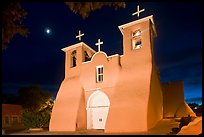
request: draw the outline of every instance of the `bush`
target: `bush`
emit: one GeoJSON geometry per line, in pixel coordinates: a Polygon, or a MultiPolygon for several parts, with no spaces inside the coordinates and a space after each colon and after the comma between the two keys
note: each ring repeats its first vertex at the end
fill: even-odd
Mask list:
{"type": "Polygon", "coordinates": [[[170,134],[177,134],[179,131],[180,133],[180,131],[183,126],[187,126],[194,118],[192,116],[191,118],[189,114],[188,117],[180,117],[182,118],[178,121],[180,122],[178,129],[176,126],[176,128],[172,128],[172,132],[171,130],[170,134]]]}
{"type": "Polygon", "coordinates": [[[187,126],[192,120],[192,117],[188,116],[189,117],[182,117],[180,120],[179,128],[181,129],[183,126],[187,126]]]}
{"type": "Polygon", "coordinates": [[[23,117],[23,121],[24,125],[28,128],[41,128],[48,124],[49,124],[50,118],[50,113],[52,113],[48,110],[38,111],[40,112],[28,110],[24,110],[22,117],[23,117]]]}

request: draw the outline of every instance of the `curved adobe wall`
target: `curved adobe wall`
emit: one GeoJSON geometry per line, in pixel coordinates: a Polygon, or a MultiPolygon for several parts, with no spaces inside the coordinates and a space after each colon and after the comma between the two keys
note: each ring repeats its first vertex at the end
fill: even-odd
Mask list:
{"type": "Polygon", "coordinates": [[[87,117],[86,109],[85,98],[85,94],[83,90],[81,93],[79,106],[78,111],[76,124],[76,128],[77,130],[86,129],[87,123],[86,117],[87,117]]]}
{"type": "MultiPolygon", "coordinates": [[[[51,131],[74,131],[76,130],[76,126],[77,118],[79,107],[80,105],[84,106],[82,105],[84,104],[80,104],[81,97],[84,95],[82,94],[83,90],[82,87],[80,85],[79,77],[72,77],[74,78],[66,79],[64,80],[61,85],[56,98],[52,112],[51,117],[49,129],[51,131]],[[78,86],[73,86],[76,85],[78,86]]],[[[81,124],[80,127],[82,126],[83,127],[81,124]]]]}

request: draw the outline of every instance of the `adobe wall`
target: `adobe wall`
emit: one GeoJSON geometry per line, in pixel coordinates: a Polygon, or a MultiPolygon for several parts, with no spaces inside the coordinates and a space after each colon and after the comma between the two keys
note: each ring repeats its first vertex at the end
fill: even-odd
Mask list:
{"type": "Polygon", "coordinates": [[[79,116],[80,119],[86,119],[85,114],[86,116],[84,109],[81,107],[85,105],[83,102],[83,89],[80,85],[80,82],[79,77],[75,77],[68,79],[68,78],[63,81],[56,97],[55,103],[53,107],[52,114],[50,122],[49,130],[52,131],[75,131],[77,126],[79,126],[79,128],[83,128],[86,129],[86,121],[83,121],[77,125],[77,117],[79,114],[79,110],[82,114],[84,114],[79,116]]]}
{"type": "MultiPolygon", "coordinates": [[[[136,84],[131,82],[133,81],[132,80],[138,81],[133,77],[129,76],[129,80],[128,78],[121,79],[112,92],[112,96],[110,97],[111,103],[106,124],[105,132],[119,132],[117,131],[124,132],[130,132],[143,131],[147,130],[147,107],[148,97],[147,93],[149,89],[149,83],[142,82],[149,78],[144,77],[141,79],[141,83],[136,84]]],[[[124,75],[120,76],[123,77],[124,75]]]]}
{"type": "Polygon", "coordinates": [[[163,97],[161,85],[159,73],[159,71],[156,65],[154,51],[154,39],[156,36],[155,32],[152,29],[152,25],[150,22],[150,35],[152,36],[150,40],[151,44],[152,62],[152,68],[151,81],[150,90],[148,106],[147,121],[148,121],[147,125],[148,129],[153,128],[157,123],[159,121],[163,118],[163,97]]]}
{"type": "Polygon", "coordinates": [[[119,62],[119,58],[121,58],[117,55],[110,57],[107,56],[106,53],[101,51],[94,54],[90,62],[84,62],[81,67],[81,70],[80,81],[85,91],[90,92],[91,89],[95,89],[101,87],[99,88],[104,89],[113,88],[117,82],[119,78],[119,72],[121,68],[119,62]],[[98,65],[103,65],[103,73],[104,77],[103,82],[96,83],[96,66],[100,66],[98,65]]]}
{"type": "MultiPolygon", "coordinates": [[[[107,57],[106,53],[102,52],[97,52],[99,53],[95,53],[95,54],[90,62],[84,63],[82,64],[81,75],[80,79],[85,91],[85,104],[87,108],[87,103],[88,99],[92,93],[96,91],[97,88],[100,88],[100,91],[104,92],[108,97],[110,101],[110,105],[111,107],[112,105],[112,96],[114,89],[120,78],[120,73],[121,69],[120,62],[120,57],[119,55],[115,55],[111,57],[107,57]],[[104,73],[104,78],[102,83],[96,83],[96,66],[98,66],[99,65],[103,65],[104,69],[103,75],[104,73]]],[[[109,107],[109,112],[113,108],[109,107]]],[[[109,118],[109,113],[108,115],[109,118]]]]}
{"type": "MultiPolygon", "coordinates": [[[[50,123],[50,131],[74,131],[77,129],[86,129],[87,123],[86,113],[87,101],[90,95],[99,87],[101,91],[107,94],[110,100],[111,92],[117,81],[119,74],[120,65],[119,64],[119,56],[117,55],[107,58],[107,55],[103,52],[99,52],[94,55],[91,61],[85,62],[81,64],[77,64],[76,68],[67,68],[67,76],[62,83],[58,92],[55,103],[53,108],[52,115],[50,123]],[[96,66],[103,65],[104,67],[104,81],[101,83],[96,83],[96,66]]],[[[70,51],[71,52],[74,50],[70,51]]]]}
{"type": "Polygon", "coordinates": [[[24,124],[19,120],[23,117],[22,116],[23,109],[21,105],[13,104],[2,104],[2,128],[4,129],[9,128],[24,127],[24,124]],[[13,116],[16,116],[17,117],[17,121],[20,123],[13,123],[13,116]],[[8,118],[6,121],[6,117],[8,118]]]}
{"type": "Polygon", "coordinates": [[[188,114],[193,115],[194,113],[191,109],[186,103],[184,99],[184,85],[183,81],[178,81],[174,82],[162,83],[163,100],[164,108],[163,110],[164,114],[164,118],[167,117],[178,117],[187,116],[188,114]],[[180,112],[181,108],[183,111],[181,114],[180,112]],[[178,116],[177,113],[178,112],[180,113],[178,116]]]}
{"type": "Polygon", "coordinates": [[[23,110],[23,109],[21,105],[13,104],[2,104],[2,116],[7,115],[21,115],[21,114],[23,110]]]}
{"type": "Polygon", "coordinates": [[[76,129],[79,130],[83,129],[87,129],[87,119],[86,121],[87,114],[86,109],[85,98],[85,94],[83,90],[81,93],[79,105],[77,117],[76,124],[76,129]]]}
{"type": "Polygon", "coordinates": [[[157,66],[153,65],[152,70],[152,75],[151,80],[150,91],[148,105],[147,121],[148,121],[147,125],[148,129],[153,128],[157,123],[159,121],[163,118],[163,98],[161,86],[157,71],[156,67],[157,66]]]}
{"type": "Polygon", "coordinates": [[[142,48],[138,50],[131,50],[131,37],[132,29],[134,30],[138,29],[135,27],[131,29],[123,29],[123,44],[125,52],[124,51],[124,56],[121,57],[121,64],[122,68],[120,74],[119,80],[112,92],[110,108],[106,124],[105,132],[135,132],[146,131],[148,130],[147,121],[148,101],[149,97],[152,66],[152,62],[151,49],[149,37],[149,30],[144,28],[148,28],[149,23],[147,22],[143,23],[139,25],[141,30],[145,30],[145,33],[142,34],[142,38],[143,44],[142,48]]]}

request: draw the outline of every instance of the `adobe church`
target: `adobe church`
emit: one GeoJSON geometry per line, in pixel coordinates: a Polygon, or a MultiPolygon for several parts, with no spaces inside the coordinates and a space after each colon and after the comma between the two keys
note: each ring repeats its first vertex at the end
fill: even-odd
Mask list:
{"type": "Polygon", "coordinates": [[[104,43],[99,40],[97,44],[98,46],[98,51],[94,50],[83,42],[72,45],[62,49],[66,53],[65,66],[65,77],[61,84],[58,92],[56,98],[52,112],[49,128],[50,131],[74,131],[84,129],[103,129],[105,133],[124,132],[139,132],[146,131],[155,126],[157,122],[167,117],[180,117],[195,114],[185,102],[184,99],[184,90],[182,81],[162,84],[159,77],[159,71],[155,63],[154,56],[154,39],[157,35],[157,33],[152,15],[151,15],[120,26],[118,26],[123,36],[123,55],[119,55],[117,54],[109,56],[104,52],[100,50],[100,45],[104,43]]]}

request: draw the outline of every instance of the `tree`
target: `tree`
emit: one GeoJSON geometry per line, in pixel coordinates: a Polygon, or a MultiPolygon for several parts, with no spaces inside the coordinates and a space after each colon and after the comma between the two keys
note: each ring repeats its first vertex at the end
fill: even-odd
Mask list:
{"type": "MultiPolygon", "coordinates": [[[[3,10],[2,15],[3,13],[2,28],[2,50],[7,48],[8,45],[12,39],[16,34],[19,34],[24,37],[27,37],[29,33],[28,29],[23,25],[23,19],[26,17],[27,13],[23,8],[22,10],[20,3],[16,1],[15,2],[5,3],[4,2],[3,10]]],[[[99,9],[105,6],[113,6],[116,10],[118,7],[122,7],[125,8],[125,2],[65,2],[65,3],[72,12],[80,14],[84,19],[88,17],[91,11],[93,11],[97,9],[99,9]]]]}
{"type": "Polygon", "coordinates": [[[123,7],[124,9],[126,5],[125,2],[65,2],[65,3],[70,9],[70,10],[76,14],[77,14],[77,13],[81,15],[84,19],[88,17],[91,11],[96,11],[94,10],[100,9],[105,6],[110,6],[108,7],[113,6],[116,10],[119,7],[123,7]]]}
{"type": "Polygon", "coordinates": [[[25,127],[30,128],[42,128],[46,126],[48,126],[50,119],[50,111],[48,110],[36,111],[28,110],[24,110],[22,115],[22,119],[25,127]]]}
{"type": "Polygon", "coordinates": [[[23,108],[23,112],[22,119],[25,126],[29,128],[41,128],[49,125],[50,117],[54,103],[52,100],[52,94],[49,92],[42,89],[38,86],[30,86],[28,87],[24,87],[19,89],[18,94],[19,92],[19,102],[22,106],[23,108]]]}
{"type": "Polygon", "coordinates": [[[196,110],[194,109],[199,106],[197,103],[189,103],[188,106],[189,104],[189,108],[190,106],[192,110],[196,110]]]}
{"type": "Polygon", "coordinates": [[[35,110],[37,111],[41,109],[41,107],[43,107],[46,103],[52,99],[52,94],[49,92],[42,89],[38,86],[31,86],[27,87],[24,87],[20,88],[18,92],[19,94],[19,102],[25,110],[26,109],[31,110],[35,110]]]}
{"type": "Polygon", "coordinates": [[[4,3],[2,15],[2,49],[6,49],[8,44],[9,44],[14,35],[19,34],[22,36],[26,37],[28,34],[29,33],[27,28],[23,25],[23,18],[25,18],[27,14],[21,7],[20,3],[16,1],[15,2],[7,3],[9,2],[4,3]]]}

